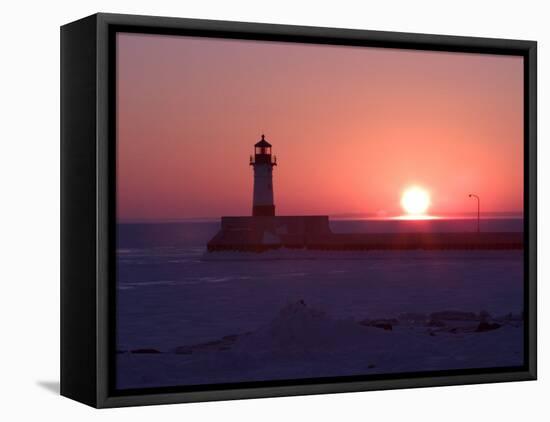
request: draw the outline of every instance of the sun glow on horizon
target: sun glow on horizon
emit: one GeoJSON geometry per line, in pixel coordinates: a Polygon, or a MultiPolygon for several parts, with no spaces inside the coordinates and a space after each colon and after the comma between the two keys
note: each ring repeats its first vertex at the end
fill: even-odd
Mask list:
{"type": "Polygon", "coordinates": [[[445,219],[444,217],[431,215],[411,215],[405,214],[407,215],[402,215],[389,218],[389,220],[410,221],[423,221],[438,220],[445,219]]]}
{"type": "Polygon", "coordinates": [[[417,186],[413,186],[406,189],[403,193],[401,199],[401,205],[403,209],[408,217],[425,217],[428,209],[431,203],[430,196],[427,190],[417,186]]]}

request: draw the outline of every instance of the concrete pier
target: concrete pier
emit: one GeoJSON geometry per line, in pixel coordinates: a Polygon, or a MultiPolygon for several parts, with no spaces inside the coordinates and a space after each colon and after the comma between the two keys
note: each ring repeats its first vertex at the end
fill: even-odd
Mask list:
{"type": "Polygon", "coordinates": [[[451,233],[333,233],[330,229],[328,216],[254,216],[252,217],[222,217],[220,230],[207,244],[208,251],[253,251],[258,252],[281,248],[292,248],[316,250],[408,250],[418,249],[431,250],[486,250],[523,249],[523,232],[451,233]]]}

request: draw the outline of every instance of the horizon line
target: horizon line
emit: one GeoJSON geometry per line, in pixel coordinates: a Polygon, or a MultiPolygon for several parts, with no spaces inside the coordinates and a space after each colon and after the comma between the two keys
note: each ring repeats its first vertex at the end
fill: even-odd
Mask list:
{"type": "MultiPolygon", "coordinates": [[[[409,220],[413,221],[418,220],[443,219],[463,219],[476,218],[477,212],[466,212],[464,213],[438,213],[422,215],[384,214],[374,213],[346,213],[324,214],[300,214],[299,216],[325,215],[334,220],[360,220],[364,219],[381,220],[409,220]]],[[[183,217],[151,218],[116,218],[117,224],[148,224],[197,222],[211,222],[219,220],[226,215],[221,216],[183,217]]],[[[489,211],[480,213],[480,218],[504,218],[506,217],[519,219],[524,217],[523,211],[489,211]]],[[[253,217],[250,215],[227,215],[229,217],[253,217]]],[[[281,214],[276,216],[284,217],[285,216],[293,216],[296,214],[281,214]]]]}

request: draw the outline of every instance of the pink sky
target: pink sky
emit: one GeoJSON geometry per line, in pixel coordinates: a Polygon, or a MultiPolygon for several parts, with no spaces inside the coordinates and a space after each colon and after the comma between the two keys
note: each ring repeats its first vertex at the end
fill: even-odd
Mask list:
{"type": "Polygon", "coordinates": [[[522,57],[217,39],[119,33],[117,64],[117,218],[157,220],[251,214],[253,172],[247,162],[255,144],[264,132],[279,162],[274,171],[275,206],[278,215],[361,213],[401,214],[400,197],[406,186],[420,185],[431,193],[430,214],[439,215],[473,212],[476,206],[467,193],[478,193],[485,212],[521,212],[523,208],[523,67],[522,57]]]}

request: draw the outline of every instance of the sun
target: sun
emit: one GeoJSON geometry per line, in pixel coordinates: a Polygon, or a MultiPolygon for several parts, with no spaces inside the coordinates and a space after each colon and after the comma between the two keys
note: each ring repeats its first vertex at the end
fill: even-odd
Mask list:
{"type": "Polygon", "coordinates": [[[406,213],[413,216],[426,214],[431,202],[429,193],[424,189],[418,186],[414,186],[406,189],[403,193],[401,199],[401,205],[406,213]]]}

